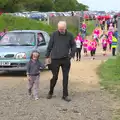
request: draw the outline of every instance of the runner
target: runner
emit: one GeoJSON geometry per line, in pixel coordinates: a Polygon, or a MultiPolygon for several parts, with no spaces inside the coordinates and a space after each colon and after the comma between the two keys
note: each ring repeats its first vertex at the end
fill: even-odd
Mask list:
{"type": "Polygon", "coordinates": [[[107,47],[108,41],[107,37],[105,35],[104,38],[102,40],[102,44],[103,52],[103,56],[107,55],[106,54],[107,47]]]}
{"type": "Polygon", "coordinates": [[[87,48],[91,51],[90,52],[92,58],[90,59],[94,60],[95,59],[95,55],[97,46],[97,43],[95,39],[94,38],[93,36],[92,39],[89,44],[89,48],[87,48]]]}
{"type": "Polygon", "coordinates": [[[114,28],[112,23],[111,23],[108,31],[114,33],[114,28]]]}
{"type": "Polygon", "coordinates": [[[79,36],[77,36],[75,40],[76,44],[76,49],[77,47],[76,52],[76,61],[80,61],[81,59],[81,55],[82,45],[82,41],[81,41],[79,36]]]}
{"type": "Polygon", "coordinates": [[[112,41],[113,33],[112,32],[108,32],[108,39],[109,47],[109,51],[111,51],[112,41]]]}
{"type": "Polygon", "coordinates": [[[95,39],[98,45],[99,45],[99,41],[100,31],[98,27],[97,26],[93,32],[94,39],[95,39]]]}
{"type": "Polygon", "coordinates": [[[84,56],[88,56],[87,52],[88,50],[88,40],[86,38],[83,42],[83,44],[84,56]]]}

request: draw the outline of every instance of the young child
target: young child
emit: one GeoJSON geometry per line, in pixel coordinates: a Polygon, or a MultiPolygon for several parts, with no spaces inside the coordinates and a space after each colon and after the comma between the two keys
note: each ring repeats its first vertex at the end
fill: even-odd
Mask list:
{"type": "Polygon", "coordinates": [[[94,39],[96,39],[96,41],[98,44],[99,46],[99,42],[100,30],[96,27],[97,28],[93,31],[94,39]]]}
{"type": "Polygon", "coordinates": [[[114,28],[112,23],[111,23],[108,31],[111,32],[115,33],[114,32],[114,28]]]}
{"type": "Polygon", "coordinates": [[[82,39],[84,39],[86,35],[86,31],[87,27],[85,23],[86,22],[83,22],[81,28],[81,33],[82,39]]]}
{"type": "Polygon", "coordinates": [[[76,49],[77,47],[76,52],[76,61],[80,61],[81,59],[81,54],[82,46],[82,42],[79,36],[77,36],[75,40],[76,44],[76,49]]]}
{"type": "Polygon", "coordinates": [[[88,40],[87,39],[83,41],[83,46],[84,52],[84,56],[85,56],[89,55],[87,54],[88,44],[88,40]]]}
{"type": "Polygon", "coordinates": [[[97,43],[95,39],[94,40],[94,36],[90,42],[90,46],[88,47],[90,47],[90,51],[92,59],[93,61],[95,59],[95,55],[97,46],[97,43]]]}
{"type": "Polygon", "coordinates": [[[102,40],[102,44],[103,52],[103,56],[107,55],[106,54],[107,47],[108,41],[107,37],[105,35],[104,38],[102,40]]]}
{"type": "Polygon", "coordinates": [[[40,69],[44,69],[45,67],[45,65],[44,65],[39,61],[40,53],[36,51],[33,51],[31,55],[30,61],[28,62],[27,69],[27,77],[28,81],[29,85],[28,83],[29,87],[28,85],[29,89],[28,87],[28,92],[31,97],[32,93],[32,88],[33,90],[33,95],[36,101],[37,100],[39,99],[38,96],[39,83],[40,73],[40,69]]]}
{"type": "Polygon", "coordinates": [[[114,33],[110,32],[108,34],[108,39],[109,47],[109,51],[111,51],[112,42],[112,38],[113,34],[114,33]]]}

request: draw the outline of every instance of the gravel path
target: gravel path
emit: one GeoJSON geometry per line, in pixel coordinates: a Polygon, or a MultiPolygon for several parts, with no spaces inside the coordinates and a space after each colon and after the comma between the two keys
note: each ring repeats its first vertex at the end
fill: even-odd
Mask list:
{"type": "Polygon", "coordinates": [[[40,93],[40,100],[36,101],[28,97],[27,92],[27,82],[25,77],[16,76],[15,77],[13,73],[11,76],[4,74],[0,77],[0,120],[112,120],[112,106],[113,102],[111,96],[106,92],[100,89],[100,87],[98,83],[99,79],[96,74],[96,70],[97,66],[101,63],[101,60],[97,59],[98,60],[93,61],[87,58],[84,58],[81,62],[77,62],[73,61],[72,63],[72,67],[70,73],[69,91],[71,99],[73,100],[69,103],[65,102],[66,101],[61,100],[62,92],[62,82],[61,71],[59,76],[59,80],[55,88],[55,95],[53,99],[49,100],[45,99],[49,89],[49,80],[51,76],[51,73],[47,71],[41,73],[40,88],[39,95],[40,93]]]}

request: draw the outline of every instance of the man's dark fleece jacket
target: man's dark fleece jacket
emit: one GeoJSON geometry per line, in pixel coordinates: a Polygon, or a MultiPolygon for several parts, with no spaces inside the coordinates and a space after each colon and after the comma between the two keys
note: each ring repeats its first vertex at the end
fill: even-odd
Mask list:
{"type": "Polygon", "coordinates": [[[51,57],[51,59],[59,59],[66,58],[70,58],[74,57],[76,50],[76,46],[73,35],[69,32],[67,31],[66,30],[65,34],[61,34],[59,31],[55,31],[51,36],[47,49],[46,58],[51,57]]]}

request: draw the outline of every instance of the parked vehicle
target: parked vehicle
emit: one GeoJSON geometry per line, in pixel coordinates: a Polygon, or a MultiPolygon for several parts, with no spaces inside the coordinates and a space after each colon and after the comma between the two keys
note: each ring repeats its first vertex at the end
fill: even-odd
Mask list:
{"type": "Polygon", "coordinates": [[[45,20],[45,19],[44,15],[39,13],[32,13],[30,16],[31,20],[32,19],[43,21],[45,20]]]}
{"type": "Polygon", "coordinates": [[[45,31],[35,30],[17,30],[15,31],[11,31],[5,34],[0,41],[0,71],[26,71],[26,66],[29,60],[30,60],[30,56],[33,50],[36,50],[40,52],[40,61],[43,62],[44,62],[45,58],[45,54],[50,37],[45,31]]]}

